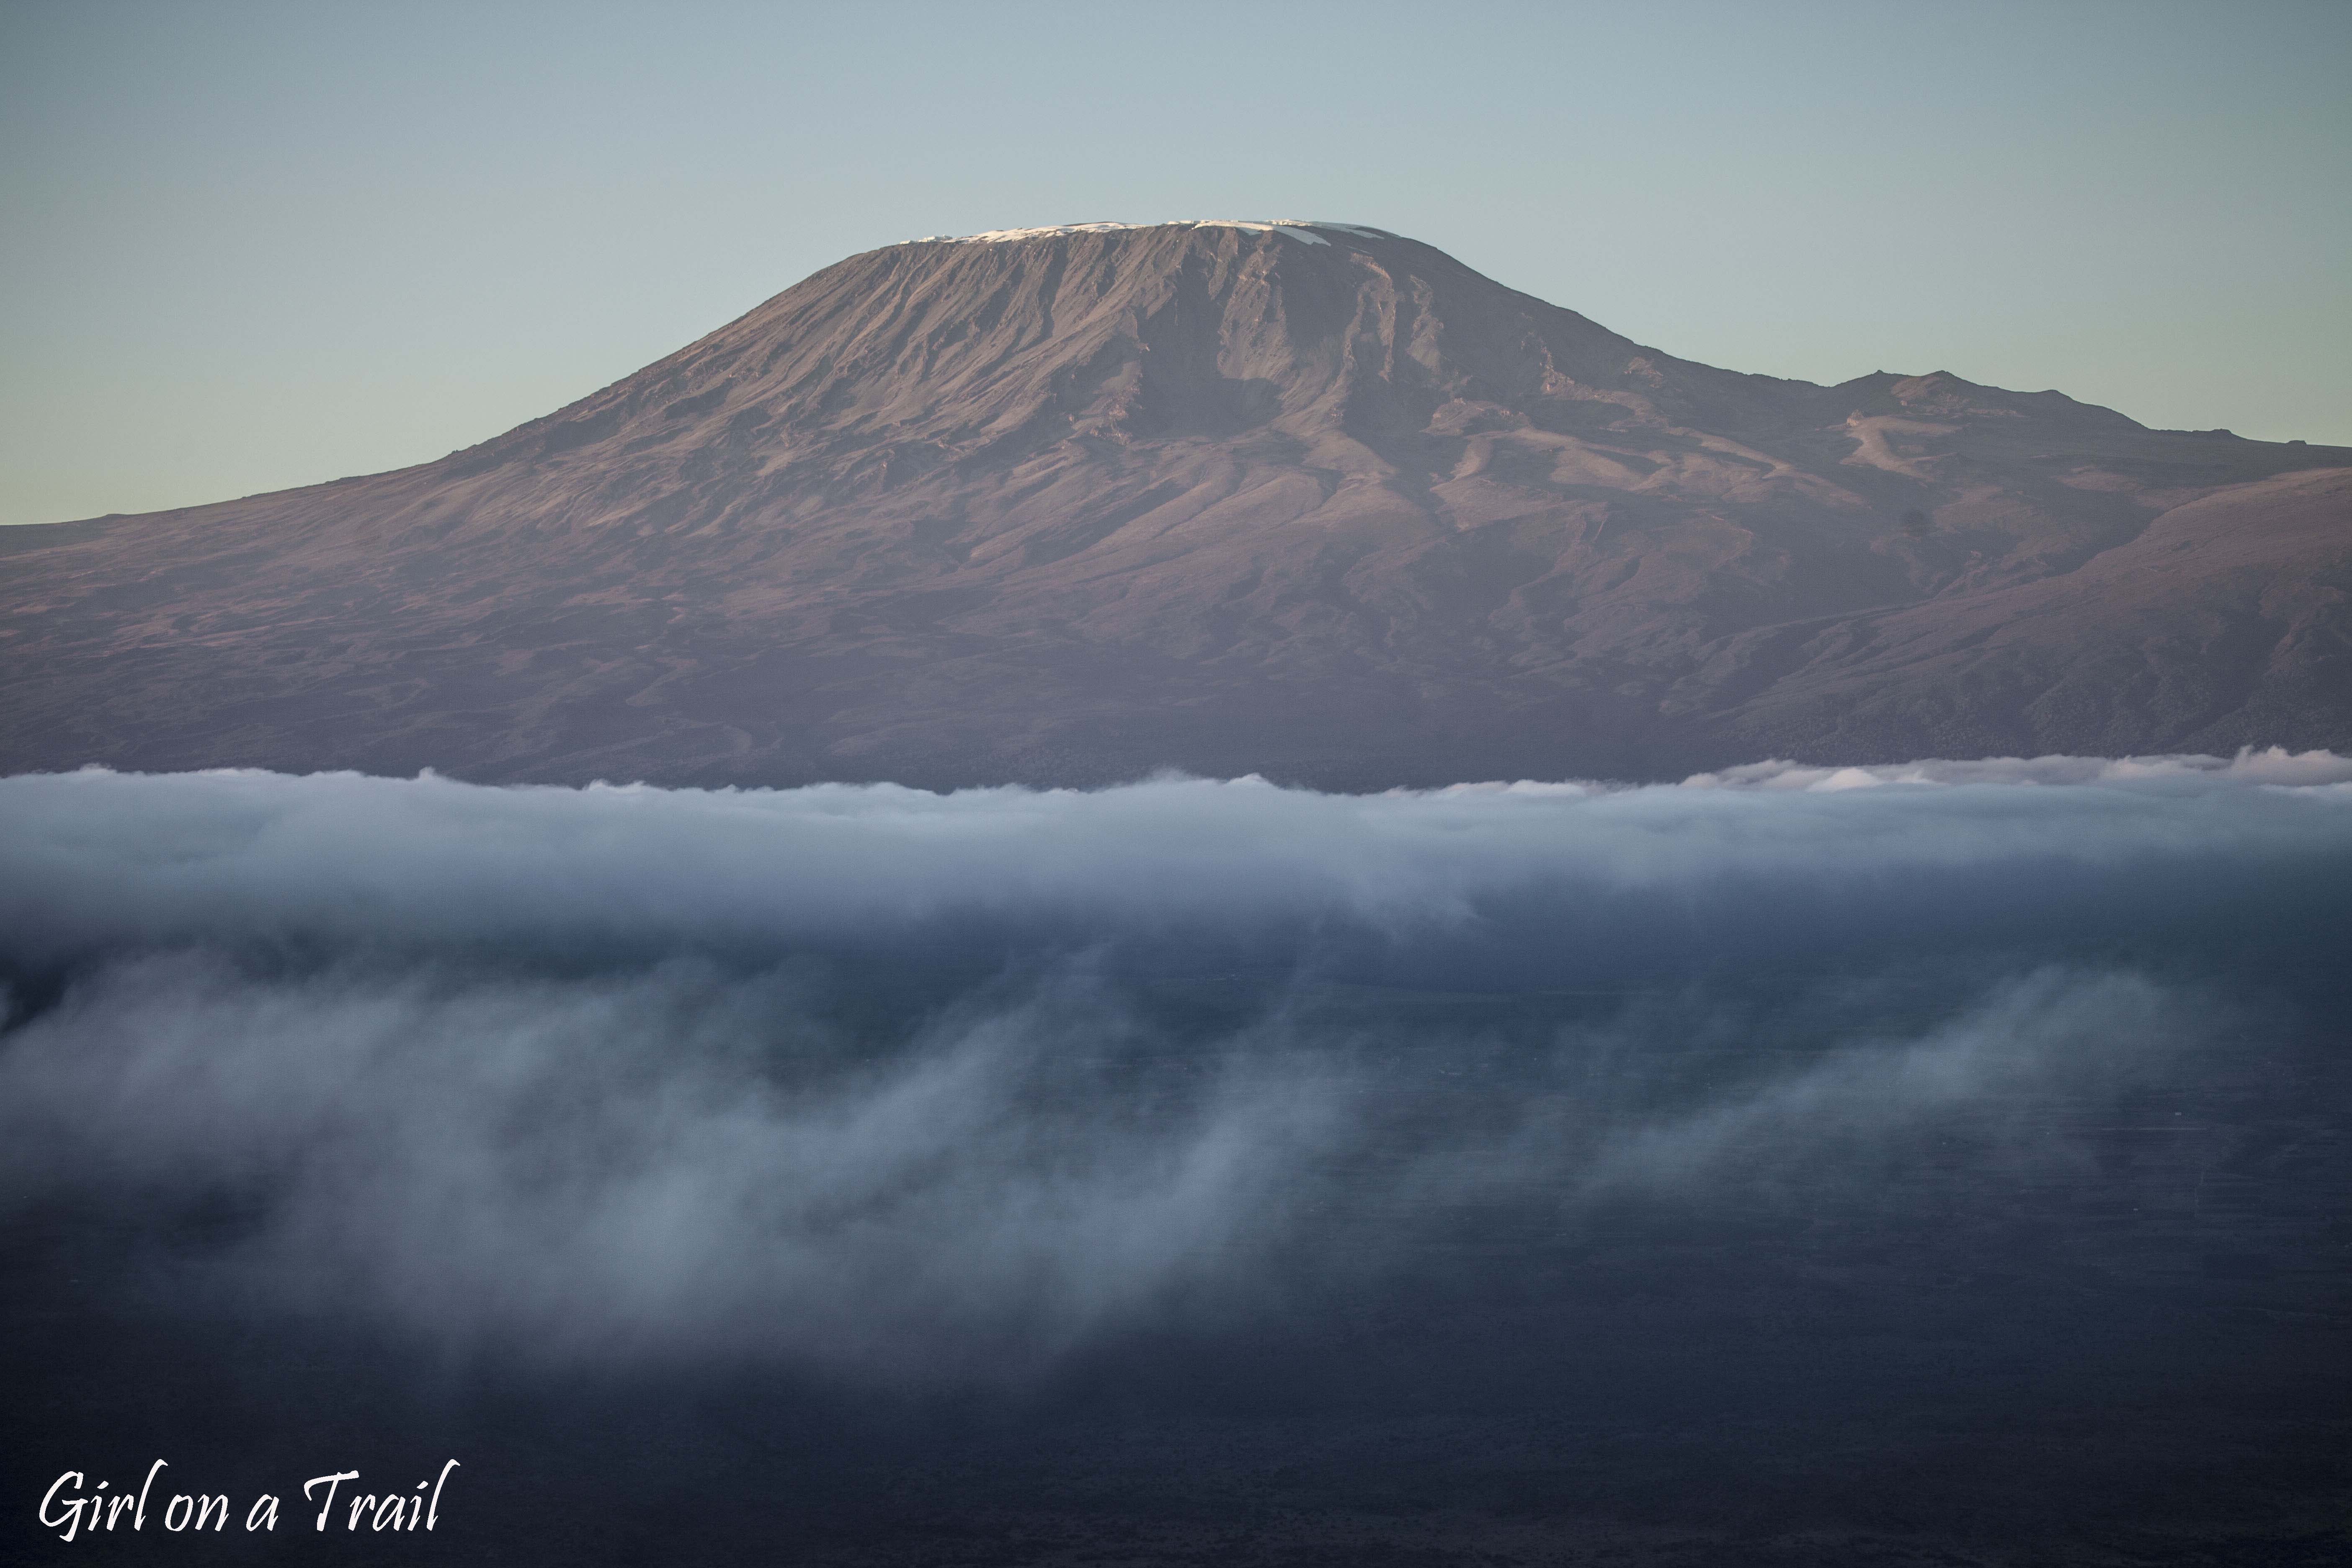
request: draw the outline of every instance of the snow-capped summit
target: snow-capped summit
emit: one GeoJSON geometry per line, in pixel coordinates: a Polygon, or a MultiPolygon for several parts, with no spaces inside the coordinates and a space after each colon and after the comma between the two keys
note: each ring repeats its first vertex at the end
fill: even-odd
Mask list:
{"type": "Polygon", "coordinates": [[[1321,220],[1280,218],[1259,220],[1173,220],[1154,224],[1100,222],[990,231],[968,236],[929,236],[909,243],[997,243],[1084,234],[1120,232],[1153,228],[1223,228],[1276,233],[1311,244],[1329,243],[1319,229],[1363,238],[1395,238],[1388,232],[1365,226],[1321,220]]]}

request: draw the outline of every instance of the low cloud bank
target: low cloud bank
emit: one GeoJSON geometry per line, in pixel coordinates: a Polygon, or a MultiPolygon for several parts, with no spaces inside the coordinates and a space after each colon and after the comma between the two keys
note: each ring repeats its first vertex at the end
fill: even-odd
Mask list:
{"type": "Polygon", "coordinates": [[[1545,911],[1573,931],[1543,959],[1576,967],[1580,947],[1620,963],[1628,923],[1642,943],[1768,935],[1776,919],[1834,918],[1831,905],[1902,924],[2012,917],[2036,902],[2121,889],[2183,905],[2344,858],[2352,846],[2352,763],[2326,752],[2238,758],[2048,759],[1826,771],[1767,764],[1667,787],[1511,784],[1354,797],[1276,788],[1260,781],[1164,780],[1091,793],[992,788],[940,795],[884,784],[744,792],[478,787],[443,780],[228,772],[175,775],[64,774],[0,779],[0,923],[16,963],[58,963],[131,947],[193,942],[534,952],[774,951],[812,944],[899,943],[924,933],[1017,932],[1021,941],[1153,942],[1171,932],[1220,932],[1292,956],[1320,937],[1440,943],[1545,911]]]}
{"type": "Polygon", "coordinates": [[[2119,759],[2049,755],[2031,759],[1930,760],[1895,764],[1824,767],[1775,760],[1690,777],[1681,787],[1739,787],[1832,792],[1885,784],[2013,784],[2055,785],[2123,784],[2280,785],[2293,787],[2352,784],[2352,761],[2324,750],[2294,753],[2273,747],[2262,750],[2246,748],[2229,760],[2204,754],[2174,754],[2119,759]]]}
{"type": "Polygon", "coordinates": [[[2224,955],[2341,930],[2352,863],[2352,763],[2316,753],[2115,763],[2074,758],[1826,772],[1770,764],[1667,788],[1497,785],[1362,798],[1178,779],[1088,794],[833,786],[784,792],[490,789],[427,779],[78,773],[0,780],[0,952],[17,989],[0,1057],[0,1202],[148,1215],[180,1292],[556,1361],[748,1358],[916,1386],[1024,1377],[1105,1336],[1271,1314],[1343,1279],[1384,1279],[1478,1214],[1571,1238],[1605,1214],[1945,1216],[2022,1183],[2080,1184],[2114,1207],[2147,1175],[2095,1159],[2079,1131],[2155,1090],[2189,1092],[2221,1071],[2269,997],[2224,955]]]}

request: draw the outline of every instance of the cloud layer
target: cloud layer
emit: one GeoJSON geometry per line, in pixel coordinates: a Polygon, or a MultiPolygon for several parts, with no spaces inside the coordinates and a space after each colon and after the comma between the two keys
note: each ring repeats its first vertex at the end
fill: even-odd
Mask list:
{"type": "Polygon", "coordinates": [[[1912,900],[1895,887],[1959,898],[1988,880],[2032,882],[1994,898],[2012,909],[2088,879],[2118,876],[2261,877],[2342,852],[2352,811],[2352,763],[2325,752],[2238,759],[2044,760],[1826,771],[1766,764],[1670,788],[1516,784],[1357,797],[1279,789],[1258,781],[1167,780],[1091,793],[993,788],[940,795],[887,785],[742,792],[476,787],[445,780],[226,772],[168,776],[87,773],[0,779],[0,922],[17,958],[53,962],[122,947],[196,942],[645,950],[905,941],[914,933],[978,930],[1115,940],[1159,931],[1255,931],[1289,944],[1311,928],[1423,942],[1531,900],[1629,918],[1673,906],[1696,919],[1762,914],[1748,900],[1860,900],[1884,913],[1912,900]]]}
{"type": "Polygon", "coordinates": [[[2352,763],[2273,756],[1957,763],[1830,772],[1766,765],[1670,788],[1510,785],[1358,798],[1176,778],[1092,794],[829,787],[768,794],[480,788],[432,778],[70,774],[0,780],[0,944],[16,997],[0,1058],[0,1161],[15,1206],[80,1205],[145,1216],[175,1291],[245,1312],[314,1314],[445,1347],[497,1346],[541,1361],[768,1360],[871,1384],[1018,1380],[1108,1336],[1276,1316],[1348,1280],[1398,1279],[1469,1220],[1572,1237],[1632,1206],[1663,1224],[1776,1212],[1862,1229],[1978,1204],[2019,1184],[2089,1184],[2105,1202],[2139,1192],[2079,1133],[2139,1096],[2210,1080],[2265,1005],[2261,964],[2341,912],[2352,859],[2352,763]]]}

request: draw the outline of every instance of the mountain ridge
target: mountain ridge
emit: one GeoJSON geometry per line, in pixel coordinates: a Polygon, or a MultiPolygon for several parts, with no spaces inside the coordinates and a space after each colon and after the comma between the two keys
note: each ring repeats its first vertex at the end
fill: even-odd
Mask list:
{"type": "Polygon", "coordinates": [[[1999,752],[2220,749],[2352,743],[2352,451],[2156,431],[2070,397],[1883,372],[1830,387],[1682,361],[1483,277],[1434,247],[1362,226],[1283,221],[1065,227],[910,242],[844,258],[681,350],[547,416],[427,464],[210,506],[65,525],[0,552],[9,693],[0,766],[346,766],[504,780],[781,783],[890,776],[915,783],[1100,783],[1167,766],[1365,789],[1473,776],[1664,776],[1778,754],[1859,763],[1999,752]]]}

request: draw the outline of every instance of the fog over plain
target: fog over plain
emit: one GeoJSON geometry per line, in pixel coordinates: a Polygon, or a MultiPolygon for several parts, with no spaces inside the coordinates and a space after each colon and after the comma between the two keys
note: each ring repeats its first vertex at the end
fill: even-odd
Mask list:
{"type": "Polygon", "coordinates": [[[353,1324],[447,1355],[493,1352],[535,1364],[760,1364],[914,1391],[1033,1380],[1072,1353],[1139,1331],[1254,1331],[1347,1278],[1377,1295],[1470,1213],[1509,1211],[1565,1235],[1630,1202],[1679,1220],[1776,1209],[1920,1224],[1977,1183],[2135,1189],[2043,1111],[2199,1087],[2293,1009],[2261,976],[2339,918],[2352,853],[2352,760],[2272,752],[2235,759],[2033,760],[1834,770],[1769,764],[1660,787],[1519,784],[1353,797],[1172,776],[1103,792],[499,788],[343,774],[29,775],[0,781],[0,921],[16,1005],[0,1066],[0,1157],[13,1206],[96,1204],[163,1237],[206,1209],[234,1217],[133,1254],[138,1276],[205,1309],[353,1324]]]}

